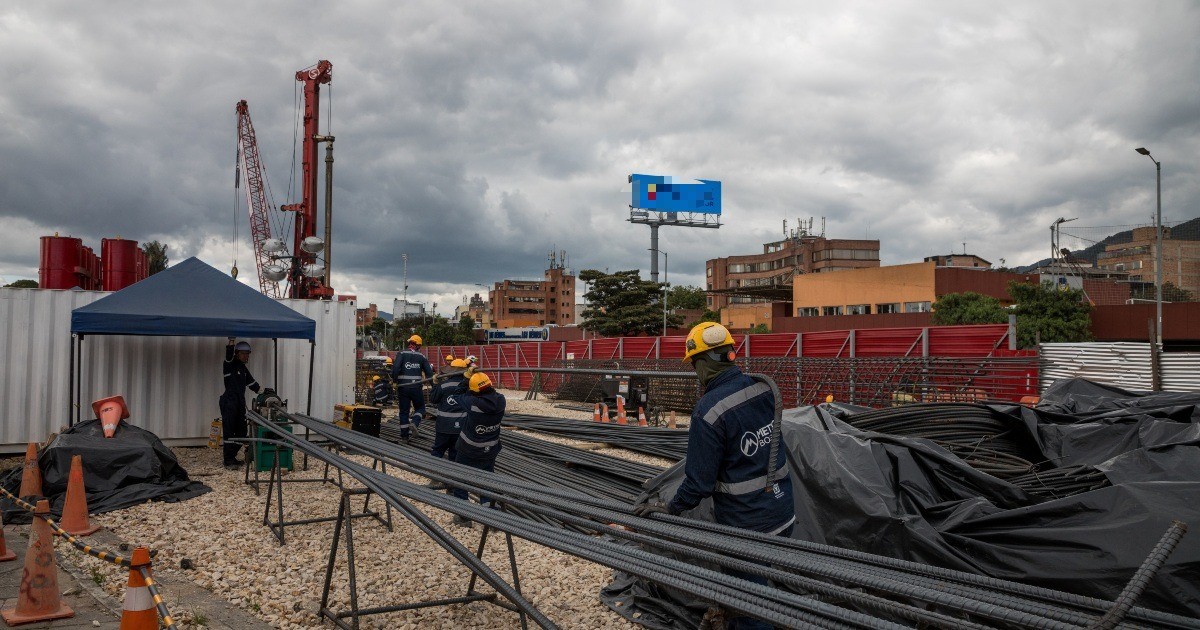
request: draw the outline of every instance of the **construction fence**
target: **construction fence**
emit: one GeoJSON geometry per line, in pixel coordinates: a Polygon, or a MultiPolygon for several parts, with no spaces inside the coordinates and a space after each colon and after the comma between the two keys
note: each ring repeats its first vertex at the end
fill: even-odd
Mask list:
{"type": "MultiPolygon", "coordinates": [[[[739,364],[744,371],[764,373],[777,381],[787,406],[822,402],[830,395],[837,401],[875,407],[914,402],[991,400],[1016,401],[1039,392],[1037,352],[1017,350],[1009,325],[982,325],[764,334],[734,336],[739,364]]],[[[553,393],[561,400],[591,403],[600,399],[599,376],[534,374],[520,369],[557,367],[635,370],[678,371],[687,367],[682,365],[685,336],[606,338],[561,342],[536,342],[464,346],[429,346],[424,351],[436,369],[445,365],[445,356],[476,356],[482,369],[488,372],[499,387],[553,393]]],[[[649,396],[655,411],[673,410],[690,414],[700,391],[692,379],[650,379],[649,396]]]]}

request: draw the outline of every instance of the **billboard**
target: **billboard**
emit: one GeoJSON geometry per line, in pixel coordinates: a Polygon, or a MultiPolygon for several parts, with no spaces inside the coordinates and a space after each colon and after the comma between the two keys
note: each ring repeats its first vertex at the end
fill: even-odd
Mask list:
{"type": "Polygon", "coordinates": [[[687,180],[670,176],[660,176],[640,174],[632,174],[629,178],[632,188],[632,197],[631,206],[635,208],[660,212],[685,212],[721,215],[721,182],[713,180],[687,180]]]}
{"type": "Polygon", "coordinates": [[[545,341],[549,340],[550,332],[548,327],[517,327],[519,328],[487,329],[486,334],[486,338],[489,343],[498,342],[545,341]]]}

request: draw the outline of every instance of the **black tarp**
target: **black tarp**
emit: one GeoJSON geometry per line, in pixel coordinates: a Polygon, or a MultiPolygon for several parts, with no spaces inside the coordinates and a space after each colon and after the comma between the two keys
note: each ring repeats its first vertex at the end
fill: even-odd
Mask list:
{"type": "MultiPolygon", "coordinates": [[[[199,496],[211,490],[206,484],[191,480],[172,452],[151,432],[121,421],[113,438],[105,438],[99,420],[91,420],[72,426],[58,435],[39,453],[38,460],[43,479],[43,495],[50,500],[52,514],[59,517],[65,496],[72,457],[81,454],[89,513],[104,513],[151,501],[177,502],[199,496]]],[[[11,493],[18,494],[22,476],[22,467],[7,472],[0,483],[11,493]]],[[[28,518],[24,509],[4,501],[4,522],[28,518]]]]}
{"type": "MultiPolygon", "coordinates": [[[[825,405],[784,411],[783,433],[795,490],[797,522],[793,536],[801,539],[1107,599],[1114,599],[1174,519],[1200,528],[1200,394],[1131,392],[1071,379],[1049,387],[1037,409],[1000,405],[992,409],[1013,419],[1010,426],[1028,433],[1021,438],[1039,445],[1045,460],[1062,465],[1088,464],[1103,472],[1113,486],[1051,501],[1036,497],[1009,483],[977,471],[931,441],[864,432],[841,420],[857,410],[825,405]]],[[[1138,603],[1146,607],[1200,617],[1200,536],[1194,531],[1181,542],[1138,603]]],[[[658,628],[698,627],[699,619],[689,598],[652,602],[655,597],[673,598],[672,592],[651,589],[619,574],[601,596],[611,608],[632,620],[635,613],[665,610],[689,616],[670,625],[656,623],[653,613],[647,626],[658,628]]],[[[682,466],[675,466],[647,483],[648,496],[669,501],[682,479],[682,466]]],[[[711,520],[711,508],[707,501],[689,516],[711,520]]]]}

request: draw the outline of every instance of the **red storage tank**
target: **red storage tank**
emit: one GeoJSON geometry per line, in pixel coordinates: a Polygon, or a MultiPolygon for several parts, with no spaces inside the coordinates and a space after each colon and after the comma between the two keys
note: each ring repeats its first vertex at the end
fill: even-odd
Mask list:
{"type": "Polygon", "coordinates": [[[118,291],[137,282],[137,257],[140,252],[137,246],[137,241],[117,238],[118,239],[102,239],[101,244],[102,278],[102,290],[107,291],[118,291]]]}
{"type": "Polygon", "coordinates": [[[83,269],[80,287],[89,290],[100,290],[100,262],[91,247],[85,246],[82,249],[82,265],[83,269]]]}
{"type": "Polygon", "coordinates": [[[76,286],[82,286],[77,271],[83,262],[81,258],[82,254],[82,242],[79,238],[55,236],[41,236],[41,255],[39,273],[39,287],[49,289],[70,289],[76,286]]]}

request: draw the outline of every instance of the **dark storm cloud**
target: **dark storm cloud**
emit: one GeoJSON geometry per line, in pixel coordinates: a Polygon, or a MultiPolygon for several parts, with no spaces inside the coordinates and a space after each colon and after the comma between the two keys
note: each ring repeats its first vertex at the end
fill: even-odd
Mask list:
{"type": "Polygon", "coordinates": [[[173,260],[195,254],[222,269],[232,263],[234,216],[239,221],[239,266],[251,267],[244,201],[233,196],[234,103],[247,98],[276,204],[289,202],[297,70],[323,57],[333,62],[331,133],[336,134],[334,284],[382,306],[401,292],[402,254],[408,254],[409,297],[448,306],[504,277],[540,277],[549,249],[566,249],[573,268],[648,268],[648,229],[627,223],[627,173],[646,172],[723,179],[727,213],[721,230],[662,229],[661,248],[669,253],[672,282],[702,283],[705,258],[755,251],[781,233],[781,220],[824,216],[829,237],[880,238],[885,263],[909,262],[966,243],[990,261],[1030,262],[1047,249],[1045,229],[1057,216],[1080,217],[1080,225],[1144,223],[1153,205],[1153,166],[1131,149],[1146,144],[1164,164],[1164,213],[1170,220],[1200,215],[1195,155],[1200,154],[1199,9],[1186,2],[974,5],[910,2],[818,6],[705,3],[344,3],[331,11],[280,3],[30,5],[0,9],[0,155],[0,218],[13,245],[0,253],[0,276],[31,277],[37,270],[36,236],[61,230],[92,243],[111,235],[168,242],[173,260]]]}

